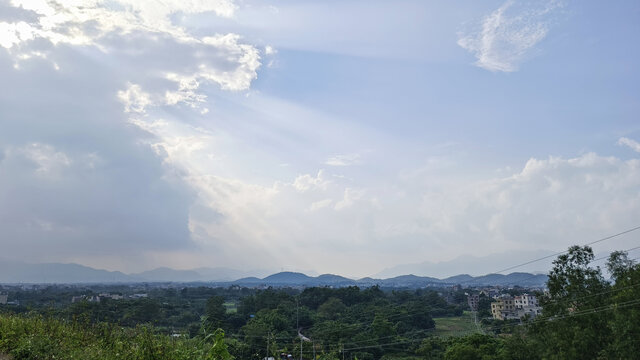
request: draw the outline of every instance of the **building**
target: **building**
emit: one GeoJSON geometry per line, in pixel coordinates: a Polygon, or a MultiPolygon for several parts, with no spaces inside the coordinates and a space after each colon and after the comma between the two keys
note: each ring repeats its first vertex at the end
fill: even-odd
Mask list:
{"type": "Polygon", "coordinates": [[[121,300],[124,298],[123,296],[119,294],[118,294],[103,293],[99,294],[99,297],[103,299],[106,298],[114,300],[121,300]]]}
{"type": "Polygon", "coordinates": [[[7,294],[0,294],[0,304],[7,304],[8,296],[7,294]]]}
{"type": "Polygon", "coordinates": [[[491,309],[492,315],[494,319],[504,320],[511,319],[518,319],[515,304],[514,298],[508,295],[503,295],[496,298],[497,301],[491,303],[491,309]]]}
{"type": "Polygon", "coordinates": [[[520,296],[517,296],[514,298],[516,307],[534,306],[538,306],[538,302],[536,296],[527,294],[526,293],[520,296]]]}
{"type": "Polygon", "coordinates": [[[523,295],[514,297],[507,295],[503,295],[495,298],[497,301],[491,303],[492,318],[501,320],[516,319],[520,319],[526,316],[535,317],[541,313],[541,308],[538,303],[537,299],[534,295],[524,294],[523,295]]]}
{"type": "Polygon", "coordinates": [[[473,294],[475,295],[468,295],[467,300],[468,298],[468,304],[470,308],[472,311],[476,311],[478,310],[479,300],[479,295],[477,294],[473,294]]]}
{"type": "Polygon", "coordinates": [[[73,296],[71,300],[72,303],[81,302],[79,301],[96,302],[100,302],[100,296],[92,296],[83,295],[79,296],[73,296]]]}
{"type": "Polygon", "coordinates": [[[520,319],[521,318],[527,315],[533,318],[541,313],[541,308],[537,300],[536,296],[527,294],[526,293],[520,296],[516,296],[514,299],[518,314],[520,319]]]}

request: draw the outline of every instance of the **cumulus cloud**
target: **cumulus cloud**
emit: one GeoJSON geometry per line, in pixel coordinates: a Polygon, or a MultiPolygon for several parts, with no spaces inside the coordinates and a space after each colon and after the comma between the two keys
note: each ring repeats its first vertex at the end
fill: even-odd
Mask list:
{"type": "MultiPolygon", "coordinates": [[[[288,182],[278,182],[268,187],[236,180],[207,176],[193,177],[193,185],[206,193],[204,207],[210,207],[217,215],[211,220],[205,216],[191,217],[192,225],[206,235],[202,240],[229,243],[224,247],[230,254],[258,260],[266,256],[277,262],[289,264],[313,251],[314,257],[296,266],[312,265],[320,269],[328,263],[334,271],[362,275],[372,272],[384,265],[430,260],[437,261],[454,258],[464,254],[486,255],[501,252],[545,249],[557,252],[572,244],[581,243],[634,226],[640,213],[640,159],[625,160],[590,153],[572,158],[529,159],[520,170],[499,178],[436,186],[430,184],[429,179],[386,179],[384,187],[368,186],[355,187],[350,181],[325,172],[317,175],[301,175],[288,182]],[[403,192],[387,191],[391,186],[388,180],[403,188],[403,192]]],[[[629,247],[629,240],[620,239],[616,244],[603,244],[605,250],[629,247]]]]}
{"type": "Polygon", "coordinates": [[[555,10],[562,6],[561,2],[555,0],[539,2],[516,2],[509,0],[482,20],[479,27],[459,34],[458,45],[473,54],[477,58],[476,65],[487,70],[494,71],[510,72],[517,71],[521,62],[525,60],[528,54],[547,36],[550,26],[550,20],[555,10]]]}
{"type": "Polygon", "coordinates": [[[124,112],[145,113],[145,107],[151,104],[150,94],[144,92],[139,85],[129,83],[127,89],[125,90],[118,91],[118,97],[124,105],[124,112]]]}
{"type": "Polygon", "coordinates": [[[626,146],[637,152],[640,152],[640,143],[632,139],[626,138],[627,137],[623,137],[618,140],[618,144],[626,146]]]}
{"type": "MultiPolygon", "coordinates": [[[[209,83],[217,84],[223,89],[238,91],[248,89],[251,82],[257,76],[256,71],[260,65],[259,50],[251,45],[243,44],[238,34],[212,34],[208,36],[196,36],[187,28],[174,24],[171,16],[210,13],[225,17],[233,16],[236,6],[231,0],[201,1],[165,1],[161,2],[118,0],[111,4],[93,0],[62,2],[51,0],[34,1],[12,0],[11,5],[30,12],[34,17],[13,21],[0,21],[0,46],[10,51],[17,63],[31,57],[35,52],[46,59],[56,49],[37,41],[42,39],[53,45],[93,46],[106,55],[127,57],[130,62],[133,58],[143,65],[144,73],[160,75],[182,69],[178,76],[197,80],[196,84],[209,83]],[[172,47],[182,55],[166,56],[173,53],[157,47],[163,45],[172,47]],[[156,57],[154,61],[139,61],[144,52],[156,57]],[[176,60],[176,56],[181,60],[182,64],[169,63],[176,60]],[[154,51],[162,51],[162,56],[158,56],[154,51]]],[[[197,87],[186,90],[179,87],[177,92],[169,93],[167,103],[174,104],[183,100],[191,104],[202,99],[195,92],[197,87]]]]}

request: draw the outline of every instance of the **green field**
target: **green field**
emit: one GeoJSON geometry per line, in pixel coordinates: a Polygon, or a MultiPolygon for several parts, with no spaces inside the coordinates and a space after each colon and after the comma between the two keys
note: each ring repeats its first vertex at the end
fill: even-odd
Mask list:
{"type": "Polygon", "coordinates": [[[236,302],[226,301],[228,302],[224,302],[223,305],[226,309],[226,312],[229,313],[236,313],[237,311],[237,304],[236,302]]]}
{"type": "Polygon", "coordinates": [[[461,336],[470,334],[479,331],[474,322],[473,315],[471,312],[465,311],[462,316],[454,317],[442,317],[434,318],[436,325],[436,329],[435,334],[442,336],[461,336]]]}

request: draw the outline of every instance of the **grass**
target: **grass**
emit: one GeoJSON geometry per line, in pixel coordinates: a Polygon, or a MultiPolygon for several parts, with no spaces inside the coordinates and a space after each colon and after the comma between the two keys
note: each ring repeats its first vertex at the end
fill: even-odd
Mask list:
{"type": "Polygon", "coordinates": [[[224,302],[223,305],[226,309],[226,312],[229,313],[236,313],[237,311],[237,305],[236,303],[231,301],[226,301],[228,302],[224,302]]]}
{"type": "Polygon", "coordinates": [[[11,315],[0,315],[0,359],[28,360],[37,359],[130,360],[199,360],[228,359],[223,334],[210,334],[205,338],[177,339],[155,333],[154,329],[144,326],[140,326],[133,329],[121,328],[111,324],[90,324],[82,322],[70,322],[34,315],[21,316],[11,315]]]}
{"type": "Polygon", "coordinates": [[[436,326],[435,334],[441,336],[461,336],[468,335],[472,333],[479,332],[479,329],[474,322],[473,314],[466,310],[462,316],[452,317],[439,317],[434,319],[436,326]]]}

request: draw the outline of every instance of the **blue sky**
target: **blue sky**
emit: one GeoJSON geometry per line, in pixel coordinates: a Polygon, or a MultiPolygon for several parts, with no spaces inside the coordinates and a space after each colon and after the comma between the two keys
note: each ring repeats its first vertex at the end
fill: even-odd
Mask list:
{"type": "MultiPolygon", "coordinates": [[[[14,257],[29,262],[75,262],[114,270],[139,271],[165,265],[182,269],[206,266],[300,270],[366,276],[397,265],[448,261],[461,256],[494,256],[501,253],[515,262],[635,227],[640,216],[640,42],[640,4],[631,0],[608,3],[589,1],[267,1],[202,0],[154,2],[126,0],[44,1],[5,0],[0,6],[0,140],[0,223],[6,231],[0,242],[14,257]]],[[[625,236],[596,248],[596,253],[637,246],[637,237],[625,236]]],[[[476,272],[488,272],[507,265],[489,264],[476,272]]]]}

